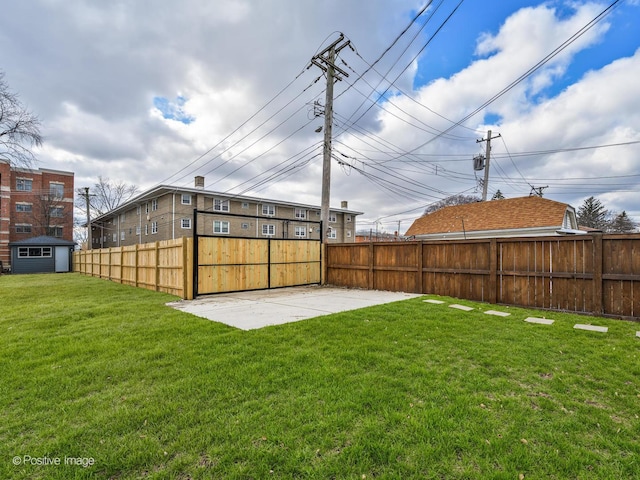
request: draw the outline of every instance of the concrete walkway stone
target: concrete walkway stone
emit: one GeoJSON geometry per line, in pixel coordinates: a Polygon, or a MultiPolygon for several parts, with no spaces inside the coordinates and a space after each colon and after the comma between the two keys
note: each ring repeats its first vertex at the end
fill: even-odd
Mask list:
{"type": "Polygon", "coordinates": [[[453,308],[465,311],[470,311],[474,310],[474,308],[462,305],[457,304],[453,304],[448,306],[451,308],[453,308]]]}
{"type": "Polygon", "coordinates": [[[446,302],[442,301],[433,299],[429,299],[422,301],[426,303],[437,304],[443,304],[446,302]]]}
{"type": "Polygon", "coordinates": [[[555,322],[553,321],[555,320],[532,317],[528,317],[523,321],[530,323],[547,325],[551,325],[555,322]]]}
{"type": "Polygon", "coordinates": [[[574,325],[574,329],[579,329],[583,330],[592,331],[603,333],[607,333],[608,331],[608,327],[597,326],[593,325],[578,324],[574,325]]]}
{"type": "Polygon", "coordinates": [[[510,313],[492,310],[489,310],[484,312],[486,314],[504,317],[510,316],[511,315],[510,313]]]}

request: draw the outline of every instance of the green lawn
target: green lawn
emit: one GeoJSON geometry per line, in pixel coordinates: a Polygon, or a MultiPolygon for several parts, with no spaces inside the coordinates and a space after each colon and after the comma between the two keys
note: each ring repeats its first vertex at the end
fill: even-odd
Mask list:
{"type": "Polygon", "coordinates": [[[458,301],[478,308],[468,313],[416,299],[247,332],[185,314],[163,305],[173,297],[74,274],[0,276],[0,479],[139,478],[186,479],[229,478],[266,478],[371,479],[376,478],[479,479],[490,478],[621,479],[640,478],[640,339],[635,337],[638,323],[510,308],[511,317],[501,318],[480,313],[491,306],[458,301]],[[573,330],[574,323],[592,323],[610,327],[607,334],[573,330]],[[545,315],[556,320],[553,326],[527,324],[524,317],[545,315]],[[61,465],[36,465],[59,460],[61,465]]]}

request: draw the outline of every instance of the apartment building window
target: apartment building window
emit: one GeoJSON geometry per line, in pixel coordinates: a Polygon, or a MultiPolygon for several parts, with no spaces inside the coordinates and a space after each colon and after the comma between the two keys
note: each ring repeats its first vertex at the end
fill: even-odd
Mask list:
{"type": "Polygon", "coordinates": [[[21,203],[17,203],[19,204],[16,204],[16,212],[27,213],[31,213],[32,211],[32,204],[21,203]]]}
{"type": "Polygon", "coordinates": [[[346,238],[351,238],[352,234],[352,232],[351,231],[347,231],[346,236],[348,237],[346,238]]]}
{"type": "Polygon", "coordinates": [[[296,226],[295,229],[295,237],[300,238],[306,238],[306,227],[302,227],[296,226]]]}
{"type": "Polygon", "coordinates": [[[49,227],[50,233],[51,234],[55,237],[57,238],[61,238],[63,235],[63,227],[59,226],[55,226],[53,227],[49,227]]]}
{"type": "Polygon", "coordinates": [[[140,226],[136,226],[136,235],[140,235],[141,231],[141,227],[140,226]]]}
{"type": "Polygon", "coordinates": [[[337,217],[335,213],[330,213],[329,216],[328,221],[331,223],[336,223],[337,221],[337,217]]]}
{"type": "Polygon", "coordinates": [[[138,204],[138,206],[136,206],[136,215],[138,215],[139,216],[141,212],[141,208],[138,204]]]}
{"type": "Polygon", "coordinates": [[[182,194],[181,197],[181,203],[184,205],[191,205],[192,199],[191,195],[189,194],[182,194]]]}
{"type": "Polygon", "coordinates": [[[306,211],[305,209],[297,208],[295,208],[295,218],[298,219],[305,219],[307,218],[306,211]]]}
{"type": "Polygon", "coordinates": [[[51,207],[50,210],[50,217],[55,217],[60,218],[64,216],[64,212],[63,207],[51,207]]]}
{"type": "Polygon", "coordinates": [[[262,227],[262,235],[265,236],[274,236],[275,234],[275,225],[273,224],[263,224],[262,227]]]}
{"type": "Polygon", "coordinates": [[[182,218],[181,221],[181,228],[184,229],[191,229],[191,218],[182,218]]]}
{"type": "Polygon", "coordinates": [[[352,221],[352,216],[350,215],[346,215],[346,222],[348,223],[352,221]]]}
{"type": "Polygon", "coordinates": [[[332,239],[336,239],[337,237],[337,232],[335,229],[331,228],[330,228],[328,233],[327,238],[332,239]]]}
{"type": "Polygon", "coordinates": [[[247,202],[242,202],[242,208],[244,209],[248,209],[249,207],[249,203],[247,202]]]}
{"type": "Polygon", "coordinates": [[[230,212],[229,211],[229,200],[215,199],[214,200],[214,211],[230,212]]]}
{"type": "Polygon", "coordinates": [[[126,214],[124,211],[120,216],[120,223],[124,223],[126,219],[126,214]]]}
{"type": "Polygon", "coordinates": [[[32,191],[32,185],[33,181],[30,179],[22,178],[18,178],[16,184],[16,190],[19,191],[24,191],[28,192],[32,191]]]}
{"type": "Polygon", "coordinates": [[[249,224],[247,223],[242,223],[241,225],[241,229],[246,230],[250,229],[249,228],[249,224]]]}
{"type": "Polygon", "coordinates": [[[262,215],[269,216],[275,216],[275,205],[269,204],[263,204],[262,207],[262,215]]]}
{"type": "Polygon", "coordinates": [[[112,241],[115,242],[117,241],[117,233],[113,233],[112,236],[112,241]]]}
{"type": "Polygon", "coordinates": [[[148,224],[145,224],[145,235],[148,235],[148,224]]]}
{"type": "Polygon", "coordinates": [[[158,200],[156,199],[152,199],[151,204],[151,210],[153,211],[157,211],[158,209],[158,200]]]}
{"type": "Polygon", "coordinates": [[[125,231],[122,231],[120,237],[121,235],[121,241],[124,241],[125,239],[125,231]]]}
{"type": "Polygon", "coordinates": [[[219,234],[228,234],[229,232],[229,222],[227,221],[214,221],[213,228],[213,232],[219,234]]]}
{"type": "Polygon", "coordinates": [[[145,206],[145,214],[148,214],[149,212],[149,203],[146,203],[145,206]]]}
{"type": "Polygon", "coordinates": [[[53,198],[58,199],[62,199],[64,196],[64,184],[58,183],[52,183],[54,182],[50,183],[50,196],[53,198]]]}
{"type": "Polygon", "coordinates": [[[16,233],[32,233],[32,225],[28,224],[20,224],[16,225],[16,233]]]}
{"type": "Polygon", "coordinates": [[[151,225],[151,233],[153,234],[157,234],[158,232],[158,223],[156,222],[152,222],[151,225]]]}
{"type": "Polygon", "coordinates": [[[52,257],[52,247],[18,247],[18,256],[23,258],[26,257],[52,257]]]}

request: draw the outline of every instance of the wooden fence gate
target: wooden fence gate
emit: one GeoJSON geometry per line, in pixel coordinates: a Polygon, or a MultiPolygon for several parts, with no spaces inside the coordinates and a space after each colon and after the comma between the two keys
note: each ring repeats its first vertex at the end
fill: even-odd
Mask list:
{"type": "Polygon", "coordinates": [[[286,228],[289,224],[304,225],[305,236],[310,230],[315,232],[318,222],[270,217],[266,219],[257,219],[253,216],[219,212],[202,211],[195,209],[194,215],[193,283],[194,296],[207,294],[264,289],[321,283],[321,240],[311,238],[277,238],[270,236],[263,238],[234,237],[234,219],[253,227],[261,226],[259,222],[280,223],[276,230],[283,235],[294,228],[286,228]],[[231,236],[205,234],[223,226],[231,236]]]}

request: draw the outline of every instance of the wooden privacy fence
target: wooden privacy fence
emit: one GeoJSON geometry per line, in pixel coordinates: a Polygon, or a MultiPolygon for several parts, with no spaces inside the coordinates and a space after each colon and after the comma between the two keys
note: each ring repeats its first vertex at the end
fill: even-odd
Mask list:
{"type": "Polygon", "coordinates": [[[187,299],[193,299],[195,295],[321,283],[321,243],[316,240],[292,240],[236,238],[197,236],[198,249],[194,252],[194,238],[186,238],[120,247],[74,252],[73,271],[142,288],[169,293],[187,299]]]}
{"type": "Polygon", "coordinates": [[[206,236],[198,236],[197,264],[195,285],[197,285],[196,294],[204,294],[272,288],[320,283],[321,267],[321,243],[317,240],[298,240],[243,238],[226,238],[206,236]]]}
{"type": "Polygon", "coordinates": [[[577,236],[485,239],[462,241],[436,241],[326,245],[325,272],[327,283],[339,286],[435,294],[486,302],[630,318],[640,318],[640,235],[607,235],[596,234],[577,236]]]}
{"type": "Polygon", "coordinates": [[[193,299],[192,273],[193,269],[193,238],[181,238],[179,239],[127,246],[93,250],[75,251],[73,258],[73,271],[125,284],[152,290],[169,293],[187,299],[193,299]]]}

